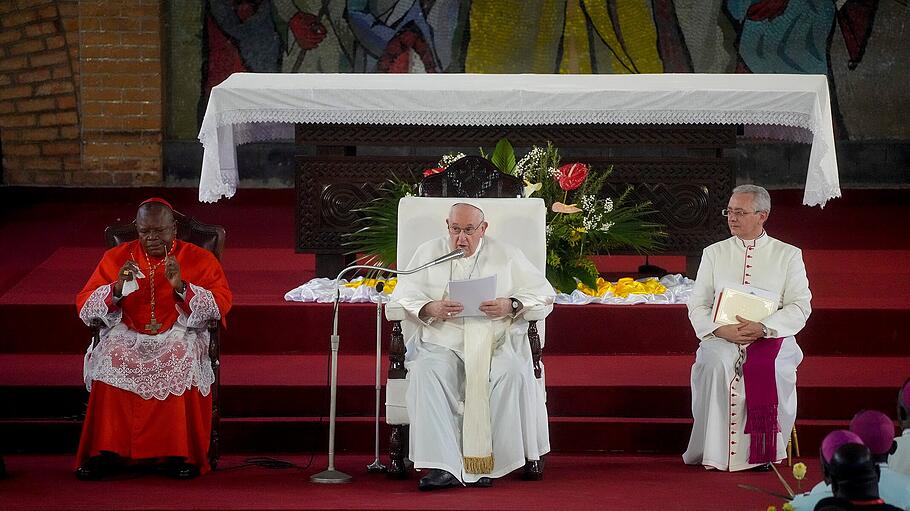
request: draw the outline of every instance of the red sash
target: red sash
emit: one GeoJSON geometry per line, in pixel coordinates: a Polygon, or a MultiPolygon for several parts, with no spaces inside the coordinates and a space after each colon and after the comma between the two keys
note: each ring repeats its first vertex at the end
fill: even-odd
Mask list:
{"type": "Polygon", "coordinates": [[[747,419],[744,432],[750,435],[749,463],[758,464],[776,462],[777,434],[780,430],[778,419],[778,399],[775,362],[784,338],[764,338],[752,343],[746,348],[746,360],[743,366],[743,374],[746,398],[747,419]]]}

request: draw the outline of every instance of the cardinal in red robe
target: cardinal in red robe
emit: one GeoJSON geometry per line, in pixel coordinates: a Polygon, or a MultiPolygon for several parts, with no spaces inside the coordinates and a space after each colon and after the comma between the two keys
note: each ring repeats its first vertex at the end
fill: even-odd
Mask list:
{"type": "Polygon", "coordinates": [[[208,454],[212,416],[211,387],[214,377],[209,356],[209,322],[224,320],[233,299],[221,265],[210,251],[175,238],[177,227],[171,206],[164,199],[148,199],[139,206],[135,223],[139,239],[108,250],[76,299],[80,319],[88,325],[97,320],[103,323],[99,343],[88,348],[84,361],[84,380],[90,395],[78,451],[76,476],[82,479],[98,479],[123,466],[143,460],[162,461],[170,474],[178,478],[192,478],[209,470],[208,454]]]}

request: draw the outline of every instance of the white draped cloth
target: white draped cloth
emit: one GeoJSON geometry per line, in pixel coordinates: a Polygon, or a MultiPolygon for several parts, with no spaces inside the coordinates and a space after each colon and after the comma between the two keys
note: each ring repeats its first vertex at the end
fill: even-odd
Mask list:
{"type": "Polygon", "coordinates": [[[768,291],[780,297],[779,310],[761,322],[769,329],[769,338],[785,338],[775,361],[778,407],[777,461],[786,457],[786,445],[796,417],[796,368],[804,357],[794,337],[804,326],[811,312],[811,296],[801,251],[797,248],[763,234],[755,240],[744,241],[734,236],[704,249],[692,296],[688,304],[690,322],[700,341],[691,373],[693,428],[683,460],[689,464],[700,464],[722,470],[743,470],[756,466],[749,463],[750,435],[744,432],[747,418],[745,383],[740,373],[747,347],[731,343],[712,334],[718,326],[713,323],[711,312],[717,294],[727,285],[747,285],[768,291]]]}
{"type": "MultiPolygon", "coordinates": [[[[406,310],[408,324],[416,325],[407,341],[406,364],[409,382],[406,396],[410,426],[409,456],[417,469],[443,469],[467,484],[482,477],[500,477],[524,465],[527,460],[537,460],[550,450],[544,387],[534,376],[526,334],[528,325],[520,316],[530,310],[551,310],[555,293],[541,272],[531,264],[521,251],[486,236],[473,256],[435,266],[413,275],[401,277],[391,298],[406,310]],[[489,363],[489,418],[491,425],[494,465],[491,473],[477,474],[467,472],[464,467],[463,435],[477,425],[465,423],[465,332],[472,330],[467,323],[488,324],[492,333],[492,357],[489,363]],[[520,300],[524,306],[518,317],[488,318],[462,318],[426,321],[420,319],[419,312],[429,301],[445,299],[449,280],[491,276],[497,275],[496,297],[511,297],[520,300]]],[[[412,267],[445,254],[451,250],[448,236],[426,242],[417,249],[407,267],[412,267]]]]}
{"type": "Polygon", "coordinates": [[[829,199],[840,196],[829,93],[826,75],[738,74],[538,75],[530,74],[274,74],[236,73],[212,89],[198,137],[204,149],[199,192],[199,201],[210,202],[234,195],[239,179],[235,146],[239,144],[271,140],[294,140],[294,123],[450,126],[518,126],[604,124],[698,124],[747,125],[746,136],[811,143],[803,203],[823,206],[829,199]]]}

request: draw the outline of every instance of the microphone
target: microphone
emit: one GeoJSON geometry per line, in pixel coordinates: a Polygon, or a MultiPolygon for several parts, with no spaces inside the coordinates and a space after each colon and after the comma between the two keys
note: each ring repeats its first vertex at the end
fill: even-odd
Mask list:
{"type": "Polygon", "coordinates": [[[456,259],[461,258],[465,256],[465,251],[462,249],[457,249],[447,254],[442,256],[411,270],[405,270],[396,272],[400,274],[408,274],[417,272],[430,267],[450,261],[456,259]]]}

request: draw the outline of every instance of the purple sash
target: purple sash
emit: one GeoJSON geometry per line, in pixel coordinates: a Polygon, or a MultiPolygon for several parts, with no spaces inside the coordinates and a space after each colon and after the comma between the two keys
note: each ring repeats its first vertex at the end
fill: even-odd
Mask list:
{"type": "Polygon", "coordinates": [[[743,366],[743,374],[746,398],[747,419],[744,432],[750,435],[750,451],[748,461],[753,464],[762,464],[776,461],[777,443],[777,434],[780,430],[778,419],[778,397],[776,379],[775,360],[781,348],[783,338],[767,338],[751,343],[746,350],[746,360],[743,366]]]}

